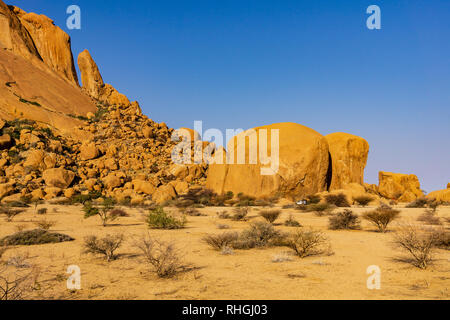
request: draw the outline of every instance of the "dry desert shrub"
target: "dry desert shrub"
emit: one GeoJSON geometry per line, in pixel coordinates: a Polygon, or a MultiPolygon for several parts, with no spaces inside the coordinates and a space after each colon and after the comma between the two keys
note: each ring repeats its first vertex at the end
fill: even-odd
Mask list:
{"type": "MultiPolygon", "coordinates": [[[[240,207],[244,207],[255,206],[256,204],[255,205],[256,198],[251,196],[246,195],[242,193],[240,193],[237,195],[238,201],[235,205],[240,207]]],[[[261,206],[262,203],[260,201],[259,205],[261,206]]]]}
{"type": "Polygon", "coordinates": [[[160,241],[149,236],[145,236],[136,242],[135,241],[135,246],[139,249],[155,273],[161,278],[171,278],[184,269],[185,265],[181,261],[180,254],[173,243],[169,242],[160,241]]]}
{"type": "Polygon", "coordinates": [[[406,208],[425,208],[430,202],[430,200],[424,197],[422,197],[415,200],[407,205],[406,204],[406,208]]]}
{"type": "Polygon", "coordinates": [[[294,219],[292,215],[290,215],[288,219],[285,221],[284,225],[288,227],[301,227],[301,224],[297,221],[294,219]]]}
{"type": "Polygon", "coordinates": [[[37,210],[37,214],[40,215],[45,215],[47,213],[48,209],[46,208],[41,208],[37,210]]]}
{"type": "Polygon", "coordinates": [[[241,206],[243,207],[238,207],[234,208],[233,213],[232,219],[236,221],[241,221],[245,220],[249,212],[249,208],[247,207],[241,206]]]}
{"type": "Polygon", "coordinates": [[[183,208],[181,211],[181,213],[185,214],[185,215],[194,217],[205,216],[196,208],[183,208]]]}
{"type": "Polygon", "coordinates": [[[9,206],[0,206],[0,214],[4,214],[7,222],[12,222],[15,217],[25,211],[24,209],[16,209],[9,206]]]}
{"type": "Polygon", "coordinates": [[[121,233],[116,235],[107,235],[103,238],[99,238],[96,236],[92,235],[85,238],[84,245],[85,249],[85,253],[99,254],[104,255],[107,261],[109,262],[116,259],[118,255],[115,255],[115,251],[121,246],[124,240],[124,237],[121,233]]]}
{"type": "Polygon", "coordinates": [[[415,266],[421,269],[426,269],[432,260],[433,254],[438,242],[439,234],[434,229],[421,226],[417,226],[412,224],[403,224],[396,232],[394,236],[394,244],[401,250],[407,253],[410,257],[409,261],[415,266]]]}
{"type": "Polygon", "coordinates": [[[358,216],[354,214],[351,210],[347,209],[346,209],[342,212],[340,212],[334,215],[329,218],[329,229],[334,230],[339,230],[343,229],[348,230],[356,230],[361,228],[360,225],[360,220],[358,216]]]}
{"type": "Polygon", "coordinates": [[[25,272],[16,270],[12,271],[4,266],[0,266],[0,301],[6,301],[23,300],[29,298],[30,294],[34,289],[34,285],[38,276],[37,271],[33,270],[30,272],[25,272]]]}
{"type": "Polygon", "coordinates": [[[347,198],[345,194],[341,193],[337,194],[329,194],[325,196],[325,200],[328,204],[337,206],[338,207],[351,207],[350,203],[349,203],[347,198]]]}
{"type": "Polygon", "coordinates": [[[307,199],[310,204],[316,204],[320,203],[322,199],[320,195],[316,194],[312,195],[307,196],[307,199]]]}
{"type": "Polygon", "coordinates": [[[218,234],[214,234],[205,236],[202,240],[211,247],[216,250],[220,251],[227,247],[232,248],[234,243],[236,242],[240,235],[236,232],[225,232],[227,233],[218,234]]]}
{"type": "Polygon", "coordinates": [[[442,225],[442,224],[439,217],[437,216],[436,211],[430,210],[431,209],[426,209],[423,214],[420,215],[417,220],[426,224],[431,225],[442,225]]]}
{"type": "Polygon", "coordinates": [[[279,231],[274,228],[272,224],[265,222],[257,221],[250,224],[249,228],[245,230],[240,234],[238,239],[234,242],[233,247],[236,249],[248,249],[265,247],[271,245],[277,245],[284,240],[284,235],[279,231]]]}
{"type": "Polygon", "coordinates": [[[368,212],[363,213],[363,218],[367,220],[371,223],[377,227],[380,232],[385,233],[389,224],[393,221],[399,217],[400,211],[390,208],[380,207],[376,209],[368,212]]]}
{"type": "Polygon", "coordinates": [[[329,203],[318,203],[316,204],[303,205],[299,205],[295,208],[298,210],[308,212],[313,212],[318,216],[322,216],[331,214],[332,212],[336,207],[336,206],[328,204],[329,203]]]}
{"type": "Polygon", "coordinates": [[[18,232],[20,232],[24,231],[27,227],[27,225],[25,224],[20,224],[15,226],[15,230],[18,232]]]}
{"type": "Polygon", "coordinates": [[[295,253],[295,254],[301,258],[304,258],[310,256],[324,254],[331,254],[331,248],[328,240],[322,232],[311,229],[298,229],[295,233],[290,236],[288,240],[288,247],[292,249],[295,253]]]}
{"type": "Polygon", "coordinates": [[[371,196],[363,195],[361,196],[357,196],[359,197],[354,198],[354,200],[358,205],[362,207],[365,207],[370,204],[369,203],[373,201],[373,198],[371,196]]]}
{"type": "Polygon", "coordinates": [[[184,228],[187,222],[186,217],[178,218],[168,214],[162,207],[158,207],[155,209],[151,210],[146,219],[148,225],[150,229],[166,229],[171,230],[176,229],[180,229],[184,228]]]}
{"type": "Polygon", "coordinates": [[[44,219],[40,219],[42,220],[39,220],[34,223],[39,229],[46,230],[48,231],[49,230],[54,226],[56,225],[56,221],[51,221],[44,219]]]}
{"type": "Polygon", "coordinates": [[[121,209],[115,209],[111,210],[109,214],[114,217],[129,217],[129,215],[125,210],[121,209]]]}
{"type": "Polygon", "coordinates": [[[281,213],[281,210],[262,210],[263,211],[259,212],[259,215],[263,218],[268,222],[272,224],[277,220],[281,213]]]}
{"type": "Polygon", "coordinates": [[[221,211],[216,213],[219,219],[228,219],[230,218],[230,214],[227,211],[223,210],[225,211],[221,211]]]}
{"type": "Polygon", "coordinates": [[[439,248],[446,250],[450,250],[450,230],[442,227],[437,228],[439,229],[435,229],[436,238],[435,245],[439,248]]]}

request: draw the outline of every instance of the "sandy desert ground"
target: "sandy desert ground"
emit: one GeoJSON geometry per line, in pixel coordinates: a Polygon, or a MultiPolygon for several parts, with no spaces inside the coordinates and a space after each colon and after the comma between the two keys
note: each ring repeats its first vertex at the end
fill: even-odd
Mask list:
{"type": "MultiPolygon", "coordinates": [[[[328,231],[328,218],[285,208],[278,222],[283,222],[291,215],[305,227],[311,226],[323,231],[330,240],[335,254],[331,256],[315,256],[301,259],[292,254],[288,248],[278,247],[263,249],[237,250],[231,255],[225,255],[213,250],[201,240],[206,234],[224,232],[216,227],[218,223],[229,224],[231,232],[245,229],[249,223],[218,219],[216,213],[224,208],[205,208],[200,210],[205,216],[188,218],[187,228],[179,230],[149,230],[142,215],[147,211],[137,208],[125,208],[130,216],[121,218],[106,228],[101,226],[97,216],[84,220],[81,206],[39,205],[49,209],[45,219],[56,221],[56,225],[51,230],[72,236],[76,241],[27,247],[15,247],[7,251],[1,260],[5,261],[15,256],[23,256],[28,264],[37,267],[39,271],[38,281],[40,289],[33,292],[33,299],[139,299],[162,300],[185,299],[295,299],[450,299],[450,252],[445,250],[437,250],[433,264],[425,271],[395,259],[402,255],[392,244],[392,231],[382,235],[364,220],[361,231],[328,231]],[[196,267],[171,279],[160,279],[150,271],[139,252],[133,245],[134,240],[148,232],[155,237],[175,242],[184,255],[184,260],[196,267]],[[126,242],[118,251],[119,259],[108,263],[101,257],[83,253],[84,237],[88,235],[101,235],[123,233],[126,237],[126,242]],[[69,292],[66,287],[68,265],[79,265],[82,273],[82,290],[69,292]],[[374,264],[381,268],[381,290],[368,290],[366,284],[367,279],[366,268],[374,264]],[[280,255],[289,255],[291,261],[276,263],[272,261],[274,257],[280,255]]],[[[13,222],[6,222],[1,217],[0,238],[16,232],[18,226],[35,229],[33,222],[43,217],[34,214],[34,208],[28,208],[26,212],[16,217],[13,222]]],[[[402,209],[400,221],[415,221],[424,209],[402,209]]],[[[437,211],[440,217],[450,217],[450,207],[442,207],[437,211]]],[[[258,219],[257,208],[253,208],[250,214],[251,220],[258,219]]],[[[354,212],[360,214],[369,208],[353,208],[354,212]]],[[[279,229],[289,231],[294,229],[280,225],[279,229]]]]}

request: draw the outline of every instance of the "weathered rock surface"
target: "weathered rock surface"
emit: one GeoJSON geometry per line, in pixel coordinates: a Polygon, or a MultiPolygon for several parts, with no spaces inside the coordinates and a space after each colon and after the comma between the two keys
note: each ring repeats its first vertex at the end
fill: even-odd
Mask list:
{"type": "MultiPolygon", "coordinates": [[[[329,150],[327,140],[322,135],[311,129],[296,123],[279,123],[254,129],[258,136],[257,142],[260,146],[259,133],[261,129],[267,129],[267,142],[268,155],[271,155],[271,129],[279,130],[279,170],[273,175],[261,175],[261,168],[268,168],[259,161],[255,164],[249,164],[249,147],[246,143],[246,164],[214,164],[209,166],[206,187],[220,194],[231,191],[235,194],[241,193],[257,197],[267,197],[277,195],[294,198],[308,195],[327,190],[327,175],[329,164],[329,150]]],[[[249,133],[248,131],[234,137],[228,146],[228,151],[233,150],[235,163],[237,162],[238,139],[249,133]],[[234,147],[230,144],[234,142],[234,147]]]]}
{"type": "Polygon", "coordinates": [[[73,181],[76,174],[70,171],[69,171],[62,168],[52,168],[54,169],[49,169],[45,171],[44,171],[42,176],[45,182],[48,187],[54,187],[63,189],[68,188],[73,181]]]}
{"type": "Polygon", "coordinates": [[[83,89],[92,97],[97,100],[103,103],[110,105],[129,106],[130,102],[126,96],[120,93],[110,85],[104,83],[98,67],[88,50],[85,50],[79,54],[78,59],[78,64],[80,69],[82,80],[83,89]]]}
{"type": "Polygon", "coordinates": [[[71,39],[63,30],[56,26],[52,20],[44,15],[40,15],[33,13],[27,13],[14,6],[13,11],[19,18],[22,24],[27,30],[32,38],[40,56],[47,65],[58,74],[71,83],[78,86],[78,79],[74,63],[71,47],[71,39]]]}
{"type": "Polygon", "coordinates": [[[104,87],[104,83],[101,75],[97,65],[92,58],[88,50],[85,50],[79,54],[78,59],[78,65],[81,71],[82,84],[83,88],[89,95],[95,99],[99,99],[101,94],[102,88],[104,87]]]}
{"type": "Polygon", "coordinates": [[[424,196],[423,192],[420,188],[420,183],[416,175],[410,174],[411,175],[386,172],[379,172],[379,184],[378,191],[380,195],[388,199],[393,199],[398,200],[402,202],[409,202],[424,196]]]}
{"type": "Polygon", "coordinates": [[[61,30],[52,25],[47,25],[47,21],[44,17],[28,14],[18,8],[8,7],[0,0],[0,118],[5,120],[22,119],[30,119],[47,125],[60,131],[61,133],[82,138],[83,134],[74,129],[82,122],[75,116],[83,116],[90,112],[95,112],[96,107],[92,100],[75,85],[76,73],[70,72],[74,64],[71,60],[70,44],[61,30]],[[28,18],[22,21],[28,24],[32,33],[36,33],[36,42],[32,38],[29,32],[17,15],[28,18]],[[45,62],[41,56],[35,43],[41,46],[45,62]],[[41,22],[46,24],[40,26],[41,22]]]}
{"type": "Polygon", "coordinates": [[[438,201],[446,202],[450,202],[450,182],[447,186],[447,189],[439,190],[431,192],[427,195],[427,198],[432,199],[434,199],[438,201]]]}
{"type": "Polygon", "coordinates": [[[364,170],[367,163],[369,149],[369,145],[367,141],[360,137],[345,133],[334,133],[324,137],[328,140],[331,159],[331,180],[329,188],[330,190],[343,189],[347,184],[356,183],[363,185],[364,181],[364,170]]]}
{"type": "Polygon", "coordinates": [[[41,58],[31,36],[14,13],[4,2],[0,0],[0,48],[8,50],[29,60],[41,60],[41,58]]]}

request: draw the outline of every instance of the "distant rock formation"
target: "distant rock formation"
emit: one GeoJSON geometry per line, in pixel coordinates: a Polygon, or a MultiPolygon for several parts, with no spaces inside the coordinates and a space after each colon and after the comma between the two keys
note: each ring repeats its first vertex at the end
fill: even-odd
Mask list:
{"type": "Polygon", "coordinates": [[[344,189],[347,184],[356,183],[363,186],[364,180],[364,170],[367,163],[369,149],[369,145],[367,141],[360,137],[345,133],[334,133],[324,137],[328,140],[331,159],[331,170],[332,174],[329,189],[330,190],[344,189]]]}
{"type": "Polygon", "coordinates": [[[78,65],[81,73],[83,90],[93,98],[103,103],[110,105],[117,105],[126,106],[130,105],[130,102],[126,96],[120,93],[110,85],[104,83],[98,67],[90,54],[88,50],[85,50],[79,54],[78,59],[78,65]]]}
{"type": "Polygon", "coordinates": [[[427,198],[432,199],[434,199],[438,201],[446,202],[450,202],[450,183],[447,184],[447,189],[439,190],[431,192],[427,195],[427,198]]]}
{"type": "Polygon", "coordinates": [[[381,196],[388,199],[394,199],[400,202],[410,202],[415,200],[420,197],[423,197],[424,195],[420,187],[420,183],[416,175],[410,174],[402,174],[386,172],[379,172],[379,182],[378,191],[381,196]]]}
{"type": "Polygon", "coordinates": [[[47,65],[58,74],[71,83],[78,86],[78,80],[71,48],[71,39],[63,30],[56,26],[52,20],[44,15],[40,15],[33,13],[27,13],[21,9],[16,7],[12,7],[13,11],[20,20],[22,24],[27,30],[32,38],[40,56],[47,65]]]}
{"type": "MultiPolygon", "coordinates": [[[[327,140],[319,133],[302,125],[293,123],[278,123],[254,129],[258,136],[258,151],[260,147],[259,131],[263,129],[267,130],[268,139],[267,143],[268,155],[271,155],[271,129],[279,129],[279,171],[272,175],[261,175],[261,169],[269,166],[262,165],[259,156],[257,164],[249,164],[249,148],[247,143],[245,149],[247,164],[214,164],[209,166],[207,177],[206,187],[220,194],[231,191],[235,194],[242,193],[250,196],[261,197],[269,197],[277,195],[294,199],[303,196],[327,190],[327,175],[329,164],[329,152],[327,140]]],[[[233,150],[236,158],[238,151],[238,138],[250,133],[247,131],[233,138],[234,148],[229,144],[228,151],[233,150]]]]}

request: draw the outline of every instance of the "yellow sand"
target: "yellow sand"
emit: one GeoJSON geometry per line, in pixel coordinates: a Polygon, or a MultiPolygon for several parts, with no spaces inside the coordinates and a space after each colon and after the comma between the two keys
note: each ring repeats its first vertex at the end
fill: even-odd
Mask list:
{"type": "MultiPolygon", "coordinates": [[[[124,209],[131,215],[115,221],[113,225],[105,228],[100,226],[100,220],[96,217],[85,220],[80,206],[40,205],[49,209],[46,216],[35,215],[33,207],[15,218],[13,222],[7,223],[1,218],[0,237],[16,233],[18,225],[26,225],[28,229],[35,229],[34,221],[44,218],[58,222],[51,230],[69,235],[75,238],[73,242],[14,248],[7,251],[1,260],[5,261],[18,254],[29,254],[27,262],[40,268],[39,282],[41,289],[34,292],[34,297],[40,299],[204,299],[450,299],[450,253],[444,250],[437,250],[434,263],[426,271],[394,259],[403,255],[391,245],[393,233],[379,234],[365,221],[361,231],[327,231],[328,218],[289,209],[284,210],[279,222],[283,222],[292,214],[304,226],[310,226],[324,231],[330,240],[335,254],[331,256],[318,256],[301,259],[291,254],[292,261],[277,263],[271,262],[274,256],[285,253],[290,254],[289,249],[281,247],[247,250],[235,250],[233,255],[225,255],[213,250],[200,240],[208,233],[220,233],[225,231],[216,228],[218,223],[231,225],[231,231],[238,231],[247,227],[249,222],[236,222],[218,219],[216,213],[225,208],[208,208],[199,210],[208,216],[200,217],[188,217],[187,228],[180,230],[150,230],[151,235],[166,240],[174,241],[184,254],[184,260],[194,265],[197,269],[179,275],[173,279],[160,279],[150,270],[137,249],[133,245],[134,240],[147,233],[148,229],[143,219],[144,209],[124,209]],[[119,259],[108,263],[100,257],[82,253],[84,236],[104,234],[124,233],[126,241],[118,251],[119,259]],[[66,289],[67,269],[68,265],[78,265],[82,272],[82,289],[74,293],[66,289]],[[381,290],[368,290],[366,268],[371,265],[378,265],[381,269],[381,290]]],[[[402,209],[400,221],[416,221],[424,209],[402,209]]],[[[450,217],[450,206],[438,210],[439,217],[450,217]]],[[[253,208],[250,215],[252,219],[257,219],[257,209],[253,208]]],[[[368,209],[354,208],[354,212],[361,213],[368,209]]],[[[295,229],[282,226],[276,227],[286,231],[295,229]]]]}

